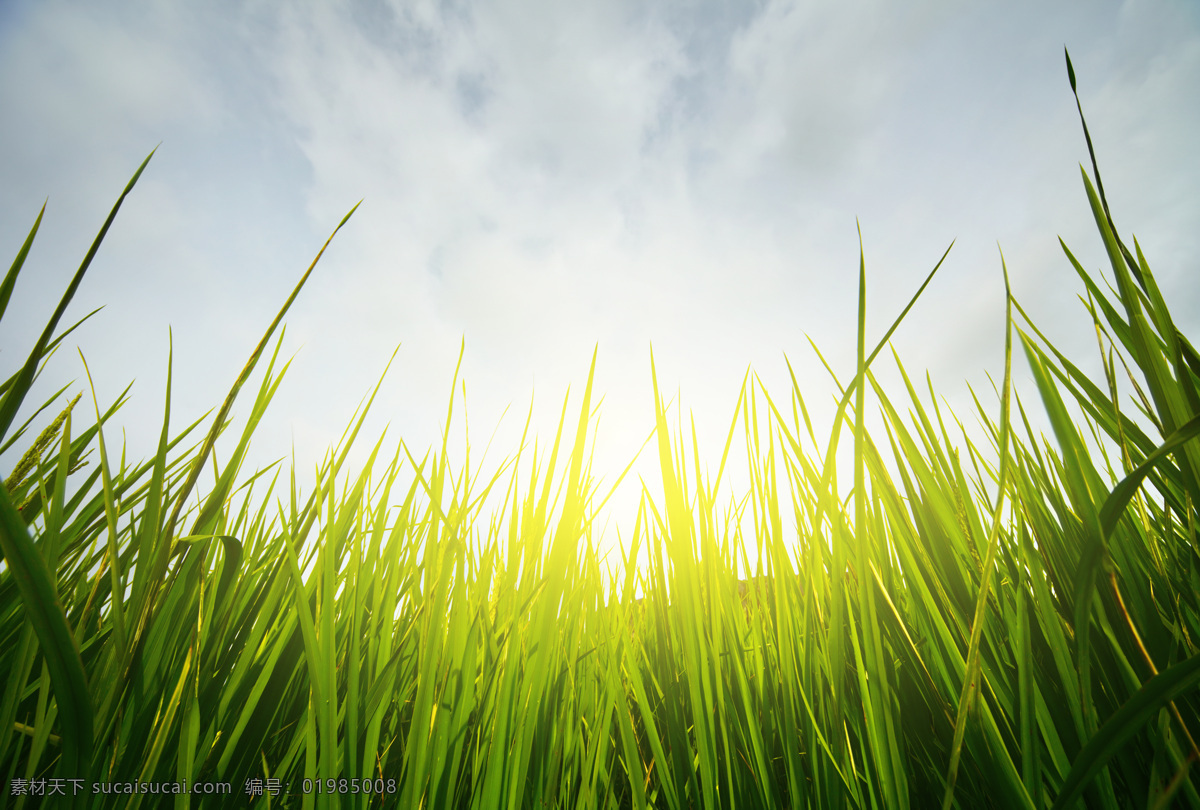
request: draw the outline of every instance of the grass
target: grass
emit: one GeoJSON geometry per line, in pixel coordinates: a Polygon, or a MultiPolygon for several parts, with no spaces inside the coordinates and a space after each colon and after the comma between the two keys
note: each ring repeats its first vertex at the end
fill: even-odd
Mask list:
{"type": "MultiPolygon", "coordinates": [[[[366,409],[322,463],[307,495],[276,468],[240,475],[245,449],[285,371],[272,338],[316,259],[270,326],[209,427],[172,427],[169,373],[157,455],[143,464],[110,457],[103,433],[124,395],[76,434],[77,403],[58,391],[18,426],[17,416],[39,371],[75,325],[52,337],[107,230],[147,163],[131,179],[23,367],[0,387],[0,452],[27,447],[0,491],[0,763],[9,807],[35,806],[59,784],[74,807],[245,806],[261,807],[902,808],[1099,808],[1200,806],[1193,775],[1200,703],[1200,557],[1196,536],[1200,473],[1200,355],[1176,327],[1140,248],[1118,239],[1094,159],[1082,184],[1111,264],[1111,280],[1091,276],[1062,245],[1081,282],[1103,361],[1103,379],[1092,380],[1054,349],[1008,293],[1005,369],[995,400],[975,401],[987,440],[978,445],[902,372],[904,391],[883,391],[871,368],[920,291],[876,347],[865,343],[866,264],[860,261],[858,360],[829,435],[818,441],[799,385],[774,396],[748,374],[714,477],[692,431],[671,425],[655,379],[654,441],[662,478],[624,528],[616,576],[605,577],[594,528],[606,495],[591,477],[592,377],[547,447],[528,440],[491,476],[447,453],[456,398],[450,397],[444,442],[420,456],[377,442],[363,471],[343,469],[366,409]],[[242,387],[265,359],[266,368],[233,455],[220,464],[213,449],[242,387]],[[1010,384],[1016,346],[1028,362],[1054,439],[1034,432],[1028,407],[1010,384]],[[227,782],[235,796],[149,793],[150,784],[227,782]],[[853,487],[838,488],[839,447],[852,441],[853,487]],[[748,489],[729,493],[725,473],[743,463],[748,489]],[[61,413],[32,443],[26,436],[39,415],[61,413]],[[868,406],[882,414],[883,436],[865,430],[868,406]],[[1123,403],[1117,378],[1127,373],[1132,399],[1123,403]]],[[[41,219],[41,213],[0,287],[1,318],[41,219]]]]}

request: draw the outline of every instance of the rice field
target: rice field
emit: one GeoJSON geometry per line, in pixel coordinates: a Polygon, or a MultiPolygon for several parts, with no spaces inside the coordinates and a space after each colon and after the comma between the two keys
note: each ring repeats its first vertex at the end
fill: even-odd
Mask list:
{"type": "MultiPolygon", "coordinates": [[[[425,450],[377,441],[362,471],[343,466],[366,409],[309,481],[275,467],[244,474],[240,463],[282,377],[277,330],[321,255],[300,279],[214,416],[183,427],[172,424],[169,375],[157,455],[135,464],[104,441],[119,406],[64,388],[39,405],[26,400],[39,371],[72,330],[63,315],[148,156],[129,182],[23,366],[0,386],[0,450],[16,460],[0,491],[0,756],[5,806],[401,808],[1200,808],[1192,766],[1200,756],[1200,544],[1200,354],[1177,328],[1139,244],[1118,237],[1094,159],[1081,184],[1111,266],[1090,273],[1061,245],[1080,286],[1079,316],[1093,322],[1104,373],[1093,380],[1049,343],[1008,291],[1003,380],[974,403],[987,440],[976,443],[886,348],[924,284],[876,346],[865,342],[866,265],[860,260],[857,359],[828,435],[816,435],[800,385],[772,392],[748,375],[720,458],[701,458],[695,433],[671,418],[657,387],[651,452],[661,475],[622,528],[618,560],[597,551],[607,492],[590,474],[596,411],[591,374],[579,400],[567,399],[557,435],[524,443],[490,476],[449,450],[456,402],[451,396],[442,444],[425,450]],[[238,397],[253,406],[230,458],[218,459],[213,449],[238,397]],[[873,371],[883,361],[900,369],[904,390],[883,390],[873,371]],[[1038,395],[1022,400],[1011,379],[1027,363],[1038,395]],[[1043,411],[1053,435],[1035,432],[1033,413],[1043,411]],[[866,419],[878,412],[884,429],[868,433],[866,419]],[[734,468],[750,485],[730,492],[734,468]],[[36,438],[31,425],[58,414],[36,438]]],[[[41,221],[40,213],[0,287],[1,318],[41,221]]]]}

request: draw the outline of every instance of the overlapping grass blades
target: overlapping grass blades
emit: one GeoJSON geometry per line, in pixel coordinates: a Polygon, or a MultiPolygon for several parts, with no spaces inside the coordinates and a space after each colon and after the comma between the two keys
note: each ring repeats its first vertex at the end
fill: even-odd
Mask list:
{"type": "MultiPolygon", "coordinates": [[[[1104,380],[1092,381],[1049,343],[1007,294],[1005,375],[994,404],[975,400],[985,439],[981,447],[896,362],[905,390],[884,390],[872,366],[942,261],[870,353],[865,315],[866,261],[860,258],[857,362],[826,440],[819,441],[798,380],[779,398],[748,373],[714,475],[696,434],[664,402],[652,364],[658,480],[643,482],[639,509],[620,530],[618,561],[600,552],[595,527],[610,493],[591,477],[595,355],[581,402],[565,401],[558,430],[548,446],[531,436],[494,469],[450,451],[459,387],[456,373],[441,444],[420,455],[398,441],[387,465],[382,436],[362,471],[343,470],[371,399],[303,491],[294,469],[283,493],[277,467],[240,477],[241,459],[283,375],[276,344],[232,458],[220,465],[214,449],[236,398],[313,267],[301,279],[201,440],[187,444],[200,421],[170,437],[170,367],[158,453],[146,464],[113,463],[102,432],[124,395],[78,436],[60,390],[6,439],[33,379],[61,338],[50,340],[99,239],[23,368],[3,385],[1,445],[10,450],[39,413],[61,409],[0,487],[0,681],[0,762],[10,806],[32,805],[22,780],[56,777],[109,783],[226,781],[235,797],[94,794],[89,783],[74,799],[77,807],[177,806],[513,808],[1158,807],[1200,804],[1193,776],[1200,676],[1200,564],[1196,536],[1200,473],[1200,357],[1176,327],[1138,243],[1131,252],[1117,236],[1094,162],[1083,184],[1114,274],[1108,291],[1062,246],[1082,282],[1104,362],[1104,380]],[[1053,430],[1053,441],[1036,433],[1010,374],[1015,330],[1053,430]],[[838,490],[839,436],[852,431],[853,490],[838,490]],[[213,483],[196,508],[184,509],[210,460],[213,483]],[[1132,409],[1119,396],[1118,367],[1128,368],[1132,409]],[[730,491],[740,455],[749,488],[730,491]],[[865,419],[876,408],[886,435],[871,435],[865,419]],[[93,446],[99,462],[85,477],[76,474],[93,446]],[[372,793],[338,793],[369,777],[372,793]]],[[[36,223],[0,289],[1,316],[37,230],[36,223]]]]}

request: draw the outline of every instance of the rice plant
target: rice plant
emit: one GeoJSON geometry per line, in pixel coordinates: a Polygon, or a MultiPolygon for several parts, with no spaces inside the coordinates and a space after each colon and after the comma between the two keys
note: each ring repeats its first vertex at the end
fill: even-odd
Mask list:
{"type": "MultiPolygon", "coordinates": [[[[1063,243],[1103,358],[1103,378],[1092,380],[1041,335],[1007,286],[1004,380],[975,406],[987,440],[973,443],[954,416],[912,381],[893,352],[905,390],[884,391],[872,368],[942,260],[876,346],[866,344],[866,267],[860,251],[857,358],[829,435],[817,438],[800,385],[772,393],[752,374],[746,377],[716,469],[656,390],[651,443],[661,474],[623,528],[613,575],[597,544],[607,494],[590,470],[595,424],[591,371],[579,402],[568,399],[553,439],[529,438],[491,474],[450,452],[457,372],[441,444],[422,451],[378,439],[362,471],[343,467],[370,400],[305,487],[277,467],[241,474],[246,448],[285,372],[275,332],[318,261],[302,276],[215,415],[180,429],[172,424],[169,372],[157,454],[143,464],[112,457],[104,429],[126,397],[103,407],[91,396],[94,425],[76,430],[86,400],[61,389],[21,422],[16,419],[39,372],[78,322],[57,334],[67,306],[148,156],[124,190],[23,366],[0,386],[0,453],[24,448],[0,491],[0,758],[6,806],[142,807],[685,808],[1099,808],[1200,806],[1190,767],[1200,756],[1200,554],[1196,539],[1200,475],[1200,354],[1176,327],[1140,246],[1117,236],[1094,156],[1082,184],[1111,265],[1111,278],[1087,272],[1063,243]],[[236,397],[265,359],[248,419],[228,460],[214,452],[236,397]],[[1014,354],[1023,354],[1037,386],[1037,401],[1023,401],[1011,383],[1014,354]],[[1044,409],[1053,436],[1032,429],[1031,409],[1044,409]],[[726,473],[738,464],[750,486],[733,492],[726,473]],[[848,488],[836,475],[848,449],[854,474],[848,488]],[[866,431],[868,407],[882,415],[883,434],[866,431]],[[59,413],[31,442],[35,420],[59,413]]],[[[41,221],[40,212],[0,288],[1,318],[41,221]]]]}

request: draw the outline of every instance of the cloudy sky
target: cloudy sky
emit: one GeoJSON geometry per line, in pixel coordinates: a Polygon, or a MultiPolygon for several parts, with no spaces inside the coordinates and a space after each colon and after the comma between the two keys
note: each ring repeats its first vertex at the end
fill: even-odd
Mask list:
{"type": "Polygon", "coordinates": [[[0,374],[18,369],[116,198],[144,156],[162,144],[118,216],[67,316],[105,307],[53,362],[38,390],[47,394],[72,378],[87,391],[78,345],[107,404],[133,379],[132,400],[117,419],[134,458],[153,453],[166,378],[168,327],[174,331],[175,424],[182,426],[220,402],[275,313],[332,229],[359,199],[363,204],[334,242],[290,312],[283,353],[297,356],[256,438],[252,466],[295,452],[300,467],[311,471],[400,346],[361,443],[367,448],[384,428],[422,449],[439,433],[461,340],[473,439],[482,446],[509,404],[493,454],[510,453],[531,399],[542,435],[555,424],[568,384],[578,393],[598,344],[597,390],[604,395],[597,468],[610,477],[652,428],[651,345],[661,385],[693,412],[708,448],[717,455],[747,365],[786,399],[788,355],[814,408],[826,407],[834,389],[807,341],[811,337],[844,380],[853,374],[859,222],[868,269],[868,339],[876,340],[954,239],[946,265],[893,341],[912,373],[929,369],[940,394],[966,409],[968,383],[980,388],[1002,369],[1003,291],[998,245],[1004,252],[1019,301],[1086,367],[1096,352],[1076,280],[1056,241],[1061,235],[1090,270],[1105,262],[1079,178],[1087,153],[1066,77],[1062,46],[1069,46],[1115,220],[1124,234],[1136,233],[1185,331],[1200,327],[1199,241],[1200,131],[1200,10],[1181,0],[1040,3],[549,2],[139,3],[10,0],[0,4],[0,251],[6,268],[48,196],[45,219],[0,330],[0,374]]]}

